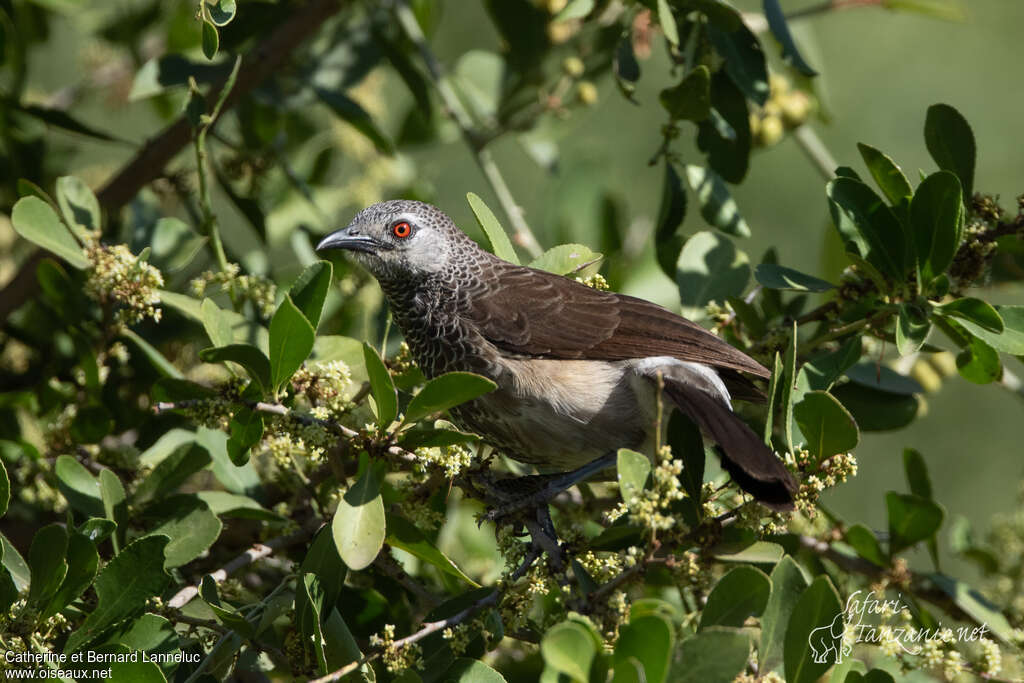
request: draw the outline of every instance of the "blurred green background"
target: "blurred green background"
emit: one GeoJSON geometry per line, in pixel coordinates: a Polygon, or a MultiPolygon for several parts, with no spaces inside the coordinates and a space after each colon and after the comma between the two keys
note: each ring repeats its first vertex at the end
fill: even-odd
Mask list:
{"type": "MultiPolygon", "coordinates": [[[[1024,51],[1019,32],[1024,23],[1024,3],[1001,0],[971,0],[962,24],[871,8],[824,13],[792,24],[807,59],[822,74],[816,84],[829,120],[812,124],[838,163],[862,169],[855,143],[864,141],[888,153],[914,178],[918,169],[934,170],[924,147],[922,131],[926,107],[939,101],[956,106],[973,126],[978,145],[977,189],[1000,195],[1006,207],[1024,190],[1024,155],[1018,138],[1024,117],[1024,90],[1018,82],[1024,51]]],[[[675,284],[657,270],[649,237],[661,195],[662,167],[646,164],[659,145],[664,115],[656,94],[669,82],[667,59],[657,43],[650,59],[643,61],[636,106],[623,99],[608,76],[598,81],[599,99],[595,106],[574,108],[567,118],[548,117],[543,127],[558,144],[557,170],[549,172],[537,165],[514,136],[505,136],[491,147],[528,221],[544,247],[571,240],[596,246],[603,212],[613,206],[630,249],[645,253],[644,265],[614,278],[623,290],[672,306],[678,299],[675,284]]],[[[966,515],[980,532],[988,528],[992,514],[1011,509],[1024,472],[1021,424],[1024,405],[993,386],[976,386],[954,375],[937,395],[927,395],[928,414],[894,435],[867,433],[857,451],[861,467],[857,477],[824,498],[841,515],[882,529],[885,525],[884,491],[906,489],[900,456],[905,446],[921,450],[930,466],[937,499],[946,503],[948,516],[966,515]]],[[[776,245],[781,264],[826,277],[837,277],[822,177],[791,138],[754,155],[749,175],[733,193],[754,235],[738,243],[755,264],[768,246],[776,245]]],[[[125,2],[116,7],[90,8],[53,23],[45,60],[31,60],[30,82],[47,97],[68,87],[92,87],[87,77],[106,56],[88,40],[94,27],[111,12],[127,10],[135,3],[125,2]]],[[[430,189],[438,204],[469,232],[478,234],[464,194],[478,192],[496,211],[498,206],[468,149],[452,130],[445,145],[428,144],[410,153],[415,184],[430,189]]],[[[466,50],[499,51],[502,45],[492,23],[477,3],[444,2],[431,43],[449,69],[466,50]]],[[[162,120],[147,101],[112,104],[104,93],[90,93],[75,110],[80,119],[137,141],[159,129],[162,120]]],[[[98,187],[134,150],[76,140],[66,173],[79,175],[98,187]]],[[[386,78],[376,85],[381,101],[376,113],[396,135],[410,99],[404,87],[386,78]]],[[[251,230],[222,197],[215,197],[228,247],[243,253],[251,230]]],[[[358,207],[343,199],[338,206],[321,205],[323,215],[313,214],[311,229],[321,233],[345,223],[358,207]]],[[[1008,288],[984,294],[993,302],[1024,303],[1024,290],[1008,288]]],[[[691,200],[684,233],[707,229],[691,200]]],[[[685,160],[698,160],[687,128],[678,144],[685,160]]],[[[276,224],[282,241],[296,221],[285,218],[276,224]]],[[[743,10],[759,11],[759,1],[737,2],[743,10]]],[[[1024,375],[1024,365],[1008,360],[1007,369],[1024,375]]],[[[783,1],[789,12],[809,4],[783,1]]],[[[777,49],[768,39],[770,56],[777,63],[777,49]]],[[[260,268],[259,255],[249,255],[250,264],[260,268]]],[[[338,135],[316,144],[338,144],[338,135]]],[[[192,3],[181,2],[181,12],[190,12],[192,3]]],[[[615,271],[616,263],[605,263],[604,272],[615,271]]],[[[289,264],[271,263],[278,270],[289,264]]]]}

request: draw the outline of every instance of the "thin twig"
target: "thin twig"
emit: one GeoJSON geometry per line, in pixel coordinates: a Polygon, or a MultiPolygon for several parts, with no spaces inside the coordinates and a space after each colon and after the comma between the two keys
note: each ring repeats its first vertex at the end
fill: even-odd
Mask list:
{"type": "Polygon", "coordinates": [[[824,143],[814,130],[809,124],[804,124],[794,130],[793,137],[801,149],[826,181],[830,181],[836,177],[835,172],[838,164],[824,143]]]}
{"type": "MultiPolygon", "coordinates": [[[[307,541],[323,523],[320,519],[309,520],[299,531],[292,534],[275,538],[263,543],[257,543],[252,546],[219,569],[208,575],[217,583],[221,583],[229,576],[246,566],[285,548],[307,541]]],[[[175,609],[180,609],[199,593],[199,585],[185,587],[173,596],[168,603],[168,607],[175,609]]]]}
{"type": "Polygon", "coordinates": [[[786,20],[791,21],[806,18],[817,15],[838,10],[874,6],[880,7],[885,5],[886,0],[828,0],[825,2],[796,10],[786,15],[786,20]]]}
{"type": "Polygon", "coordinates": [[[472,117],[454,90],[439,61],[432,51],[413,13],[404,0],[397,0],[394,4],[394,11],[398,22],[408,38],[416,47],[426,65],[430,79],[443,103],[445,112],[458,127],[466,143],[472,151],[476,160],[513,227],[513,240],[534,257],[540,256],[543,250],[526,221],[521,208],[515,200],[491,154],[484,146],[485,140],[478,133],[472,117]]]}

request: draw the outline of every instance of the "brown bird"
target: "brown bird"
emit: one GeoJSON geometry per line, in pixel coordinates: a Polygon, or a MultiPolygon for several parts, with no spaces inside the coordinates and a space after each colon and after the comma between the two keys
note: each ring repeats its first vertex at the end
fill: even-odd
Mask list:
{"type": "Polygon", "coordinates": [[[316,249],[346,249],[377,278],[417,363],[428,378],[450,371],[474,372],[493,379],[498,389],[452,410],[455,422],[514,459],[552,471],[575,470],[547,488],[552,494],[614,463],[617,448],[640,449],[653,438],[659,372],[666,398],[716,442],[723,466],[741,488],[774,509],[791,509],[797,482],[772,450],[731,409],[731,399],[763,400],[763,395],[743,373],[766,379],[771,374],[760,364],[705,329],[653,303],[625,295],[593,289],[569,278],[506,262],[480,248],[440,210],[426,203],[398,200],[378,203],[359,212],[348,226],[325,237],[316,249]]]}

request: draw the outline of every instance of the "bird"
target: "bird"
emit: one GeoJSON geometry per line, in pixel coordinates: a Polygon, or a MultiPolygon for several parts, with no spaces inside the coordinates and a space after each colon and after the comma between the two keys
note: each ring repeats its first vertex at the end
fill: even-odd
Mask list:
{"type": "Polygon", "coordinates": [[[496,389],[450,410],[454,423],[516,461],[536,466],[541,472],[563,472],[549,488],[551,494],[614,464],[618,448],[641,449],[654,442],[659,386],[667,405],[673,405],[714,441],[724,469],[741,488],[771,510],[792,510],[798,482],[782,461],[733,410],[731,400],[764,401],[764,395],[748,376],[765,380],[771,373],[756,361],[701,326],[649,301],[588,286],[571,278],[508,262],[481,248],[438,207],[414,200],[387,200],[360,210],[345,228],[330,233],[319,242],[316,251],[345,250],[377,280],[416,363],[428,379],[452,371],[472,372],[494,380],[496,389]]]}

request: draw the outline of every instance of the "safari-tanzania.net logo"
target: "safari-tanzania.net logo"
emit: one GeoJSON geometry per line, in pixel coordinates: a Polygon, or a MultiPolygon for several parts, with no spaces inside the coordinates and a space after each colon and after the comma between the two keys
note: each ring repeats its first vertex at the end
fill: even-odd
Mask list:
{"type": "Polygon", "coordinates": [[[863,591],[857,591],[849,596],[844,611],[837,614],[830,624],[813,629],[808,637],[814,663],[840,663],[851,654],[855,644],[862,643],[877,645],[889,654],[895,654],[900,651],[913,655],[920,655],[926,643],[975,642],[984,639],[990,630],[985,622],[976,627],[961,627],[954,629],[937,625],[932,628],[918,628],[910,625],[909,621],[904,625],[879,624],[866,620],[871,615],[880,619],[910,615],[910,606],[902,601],[902,594],[895,600],[877,599],[874,590],[863,596],[863,591]]]}

